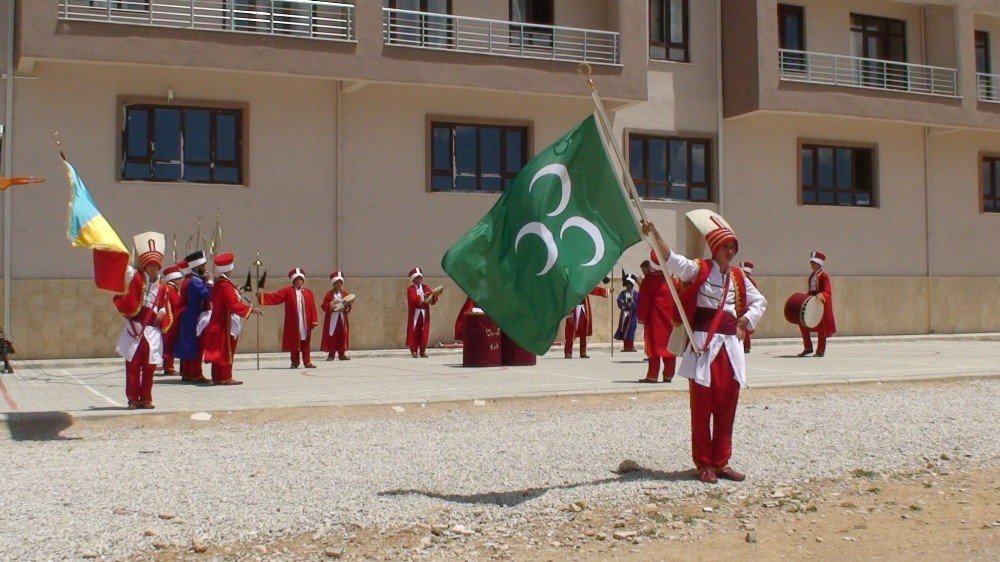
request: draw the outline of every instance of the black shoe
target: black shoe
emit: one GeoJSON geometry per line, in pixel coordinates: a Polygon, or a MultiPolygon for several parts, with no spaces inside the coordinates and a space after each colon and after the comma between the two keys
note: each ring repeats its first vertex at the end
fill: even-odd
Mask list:
{"type": "Polygon", "coordinates": [[[815,355],[815,357],[824,357],[825,353],[826,352],[817,352],[815,355]]]}
{"type": "Polygon", "coordinates": [[[292,363],[290,367],[290,369],[296,369],[300,366],[298,364],[294,363],[292,363]]]}
{"type": "Polygon", "coordinates": [[[804,357],[809,355],[813,353],[813,350],[809,349],[807,349],[798,354],[797,357],[804,357]]]}

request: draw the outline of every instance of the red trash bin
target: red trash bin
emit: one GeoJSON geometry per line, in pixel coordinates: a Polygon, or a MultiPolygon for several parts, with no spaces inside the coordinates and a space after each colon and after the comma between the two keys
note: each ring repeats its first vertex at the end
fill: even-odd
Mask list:
{"type": "Polygon", "coordinates": [[[536,365],[537,360],[537,356],[533,353],[524,349],[508,337],[506,333],[501,333],[501,365],[506,366],[531,366],[536,365]]]}
{"type": "Polygon", "coordinates": [[[500,329],[486,314],[469,312],[464,316],[463,339],[463,367],[495,367],[501,365],[501,344],[500,329]]]}

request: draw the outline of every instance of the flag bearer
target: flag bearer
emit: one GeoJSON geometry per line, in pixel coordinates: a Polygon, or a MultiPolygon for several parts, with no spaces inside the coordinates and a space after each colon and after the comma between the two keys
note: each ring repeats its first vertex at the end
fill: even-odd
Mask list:
{"type": "Polygon", "coordinates": [[[233,253],[221,253],[214,258],[215,267],[218,274],[212,293],[212,307],[210,320],[203,334],[204,342],[204,361],[211,364],[212,385],[240,385],[243,381],[233,380],[233,361],[244,320],[254,313],[261,314],[260,310],[244,302],[238,288],[226,275],[235,268],[233,253]]]}

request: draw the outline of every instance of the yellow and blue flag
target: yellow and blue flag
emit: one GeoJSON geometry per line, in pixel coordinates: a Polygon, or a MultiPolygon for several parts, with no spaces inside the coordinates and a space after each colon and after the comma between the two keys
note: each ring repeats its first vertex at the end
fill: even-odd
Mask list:
{"type": "Polygon", "coordinates": [[[119,293],[125,292],[126,271],[130,260],[130,253],[115,230],[99,211],[84,182],[73,165],[63,157],[71,190],[69,206],[69,225],[67,235],[73,246],[93,249],[95,283],[99,288],[119,293]]]}

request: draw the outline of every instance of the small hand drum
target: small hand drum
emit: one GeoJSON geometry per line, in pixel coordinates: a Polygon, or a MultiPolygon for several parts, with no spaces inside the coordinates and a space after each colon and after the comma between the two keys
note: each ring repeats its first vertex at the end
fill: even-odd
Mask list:
{"type": "Polygon", "coordinates": [[[344,297],[342,301],[333,306],[333,312],[342,312],[346,307],[346,305],[350,304],[355,300],[356,296],[355,294],[349,294],[344,297]]]}

